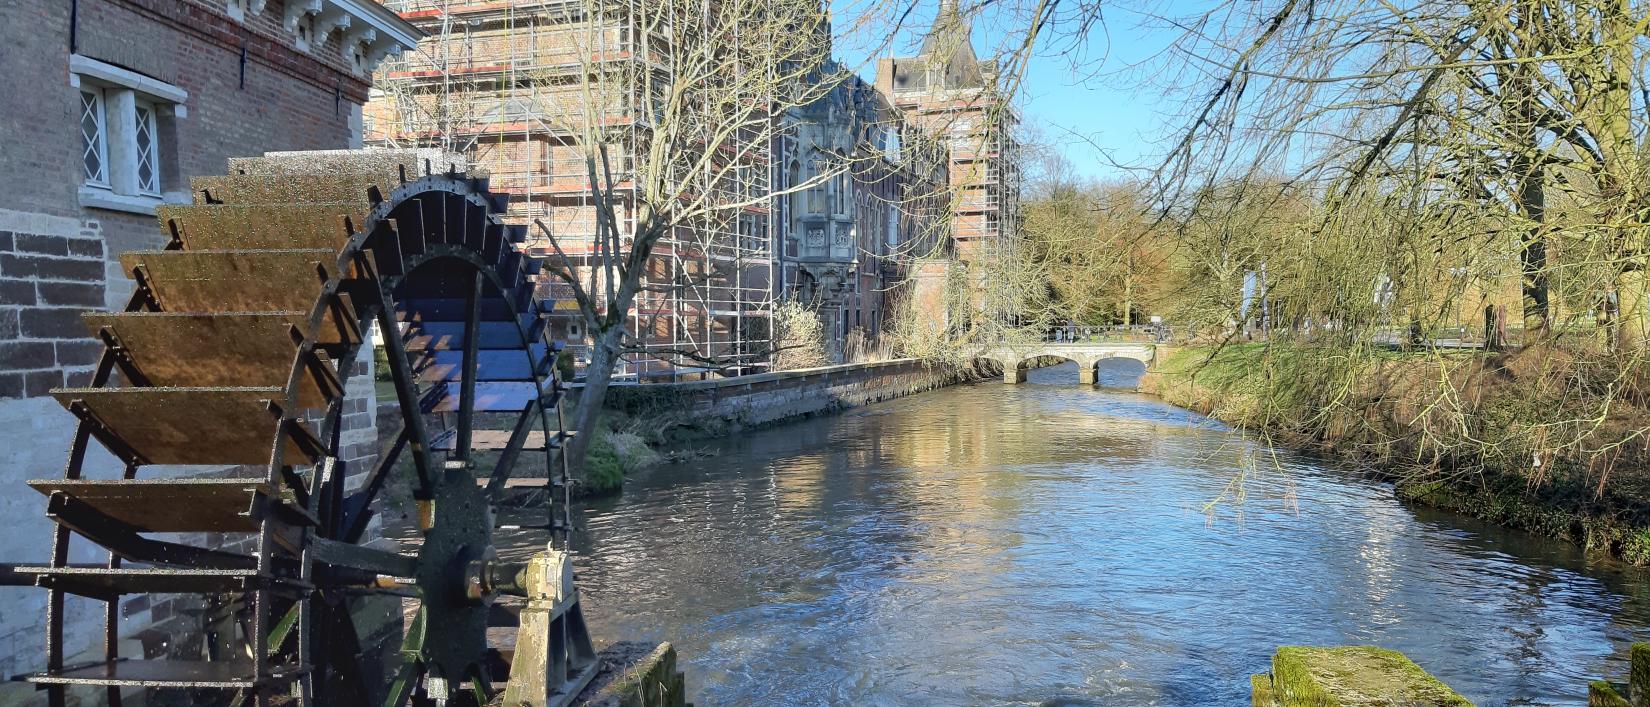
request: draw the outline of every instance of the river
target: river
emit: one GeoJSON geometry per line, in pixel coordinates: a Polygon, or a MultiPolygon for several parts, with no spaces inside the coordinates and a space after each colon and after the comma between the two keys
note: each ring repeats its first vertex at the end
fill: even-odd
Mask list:
{"type": "MultiPolygon", "coordinates": [[[[628,478],[624,494],[579,509],[576,566],[587,617],[599,644],[622,639],[670,640],[678,649],[692,700],[700,705],[1248,705],[1249,675],[1266,670],[1275,646],[1373,644],[1401,650],[1479,705],[1584,704],[1588,679],[1624,677],[1626,645],[1650,637],[1650,586],[1639,571],[1584,555],[1575,547],[1400,503],[1388,485],[1301,455],[1271,452],[1217,423],[1119,387],[1128,373],[1108,370],[1100,388],[1079,387],[1070,364],[1034,371],[1024,386],[990,382],[960,386],[694,446],[704,454],[690,462],[657,466],[628,478]]],[[[532,549],[519,539],[500,548],[508,557],[532,549]]]]}

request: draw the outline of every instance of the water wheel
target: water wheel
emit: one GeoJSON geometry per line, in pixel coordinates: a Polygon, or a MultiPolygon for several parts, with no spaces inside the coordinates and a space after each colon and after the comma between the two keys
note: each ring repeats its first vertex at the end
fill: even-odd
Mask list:
{"type": "MultiPolygon", "coordinates": [[[[52,391],[79,421],[63,478],[32,481],[56,526],[48,566],[7,568],[6,582],[44,587],[48,595],[45,671],[27,678],[47,691],[51,705],[65,705],[69,689],[100,691],[117,706],[124,688],[170,691],[198,704],[362,705],[383,687],[365,684],[350,607],[363,596],[390,595],[417,599],[386,704],[487,704],[509,655],[487,645],[493,595],[522,591],[522,566],[497,562],[493,556],[494,504],[507,487],[536,486],[554,499],[543,525],[552,549],[567,543],[567,470],[556,451],[563,437],[554,344],[544,338],[532,277],[539,265],[516,247],[526,233],[499,220],[506,200],[489,192],[486,176],[461,172],[413,152],[281,153],[231,161],[229,176],[194,179],[194,204],[160,209],[170,243],[164,250],[127,253],[120,260],[137,285],[124,312],[86,314],[87,327],[106,345],[88,387],[52,391]],[[116,633],[122,599],[141,594],[198,594],[220,609],[197,656],[121,656],[116,633]],[[346,385],[373,385],[349,377],[374,322],[383,341],[401,418],[377,421],[399,429],[371,469],[345,469],[341,437],[346,385]],[[422,543],[415,557],[362,543],[397,476],[409,477],[422,543]],[[65,602],[70,595],[103,602],[107,644],[100,661],[75,665],[65,663],[65,602]],[[115,478],[90,478],[82,472],[94,441],[118,458],[125,471],[115,478]],[[106,563],[71,565],[69,544],[89,542],[108,552],[106,563]],[[232,472],[181,477],[157,465],[207,465],[232,472]],[[478,428],[482,415],[508,421],[497,429],[478,428]]],[[[565,701],[596,668],[575,598],[558,613],[552,702],[565,701]]]]}

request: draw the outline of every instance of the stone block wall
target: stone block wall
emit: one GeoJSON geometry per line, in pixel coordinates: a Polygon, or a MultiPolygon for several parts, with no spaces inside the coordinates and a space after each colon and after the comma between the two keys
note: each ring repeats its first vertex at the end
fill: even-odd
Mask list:
{"type": "Polygon", "coordinates": [[[108,307],[104,247],[99,221],[0,210],[0,399],[42,396],[52,388],[85,383],[102,345],[90,337],[79,316],[83,311],[108,307]]]}
{"type": "Polygon", "coordinates": [[[900,359],[882,362],[840,365],[720,379],[664,384],[616,385],[609,390],[610,406],[624,410],[666,410],[698,420],[705,432],[715,434],[768,425],[798,417],[871,404],[972,379],[972,374],[914,359],[900,359]]]}

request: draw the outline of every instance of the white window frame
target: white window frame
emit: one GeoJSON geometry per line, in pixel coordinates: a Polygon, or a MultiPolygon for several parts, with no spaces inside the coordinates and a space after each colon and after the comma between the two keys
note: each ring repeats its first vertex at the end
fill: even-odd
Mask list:
{"type": "MultiPolygon", "coordinates": [[[[153,215],[157,206],[168,201],[187,202],[187,193],[168,195],[164,192],[166,159],[172,148],[162,133],[162,119],[178,120],[186,117],[187,92],[175,86],[135,72],[80,55],[70,55],[70,84],[75,88],[79,119],[84,117],[84,94],[96,94],[102,103],[100,121],[102,181],[85,176],[83,151],[81,172],[85,177],[79,190],[80,204],[84,207],[153,215]],[[150,179],[146,181],[139,176],[144,165],[149,169],[150,179]],[[146,114],[147,118],[140,126],[139,117],[146,114]],[[148,151],[140,144],[147,139],[148,151]]],[[[76,119],[76,127],[82,134],[82,150],[87,148],[81,120],[76,119]]]]}
{"type": "Polygon", "coordinates": [[[157,197],[162,197],[162,181],[161,166],[159,157],[164,147],[159,132],[158,107],[155,103],[140,99],[134,99],[134,136],[138,138],[132,166],[136,173],[137,190],[139,194],[157,197]],[[145,184],[142,174],[145,165],[149,170],[151,183],[145,184]],[[146,131],[149,142],[147,152],[144,148],[142,137],[146,131]]]}
{"type": "Polygon", "coordinates": [[[83,180],[87,185],[109,188],[108,140],[107,121],[107,106],[102,87],[92,86],[81,86],[77,95],[81,103],[79,130],[81,134],[82,153],[81,157],[83,180]],[[88,136],[96,141],[95,149],[99,170],[97,175],[87,174],[85,164],[87,154],[94,151],[93,146],[86,144],[88,136]],[[91,96],[95,102],[95,135],[89,136],[85,133],[85,123],[86,113],[93,108],[87,104],[85,96],[91,96]]]}

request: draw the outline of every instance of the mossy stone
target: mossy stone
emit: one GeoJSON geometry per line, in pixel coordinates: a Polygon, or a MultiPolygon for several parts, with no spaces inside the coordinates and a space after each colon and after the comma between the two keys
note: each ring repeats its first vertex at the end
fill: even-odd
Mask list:
{"type": "Polygon", "coordinates": [[[1630,659],[1629,677],[1627,693],[1633,707],[1650,707],[1650,643],[1636,642],[1631,645],[1629,653],[1630,659]]]}
{"type": "Polygon", "coordinates": [[[1358,707],[1380,705],[1408,705],[1416,707],[1471,707],[1471,703],[1438,680],[1399,652],[1372,646],[1324,647],[1283,646],[1276,651],[1272,663],[1272,687],[1280,704],[1289,707],[1358,707]]]}
{"type": "Polygon", "coordinates": [[[1630,703],[1613,684],[1603,680],[1596,680],[1589,683],[1587,707],[1630,707],[1630,703]]]}
{"type": "Polygon", "coordinates": [[[1251,676],[1252,692],[1252,707],[1279,707],[1272,688],[1272,679],[1269,673],[1262,673],[1251,676]]]}

